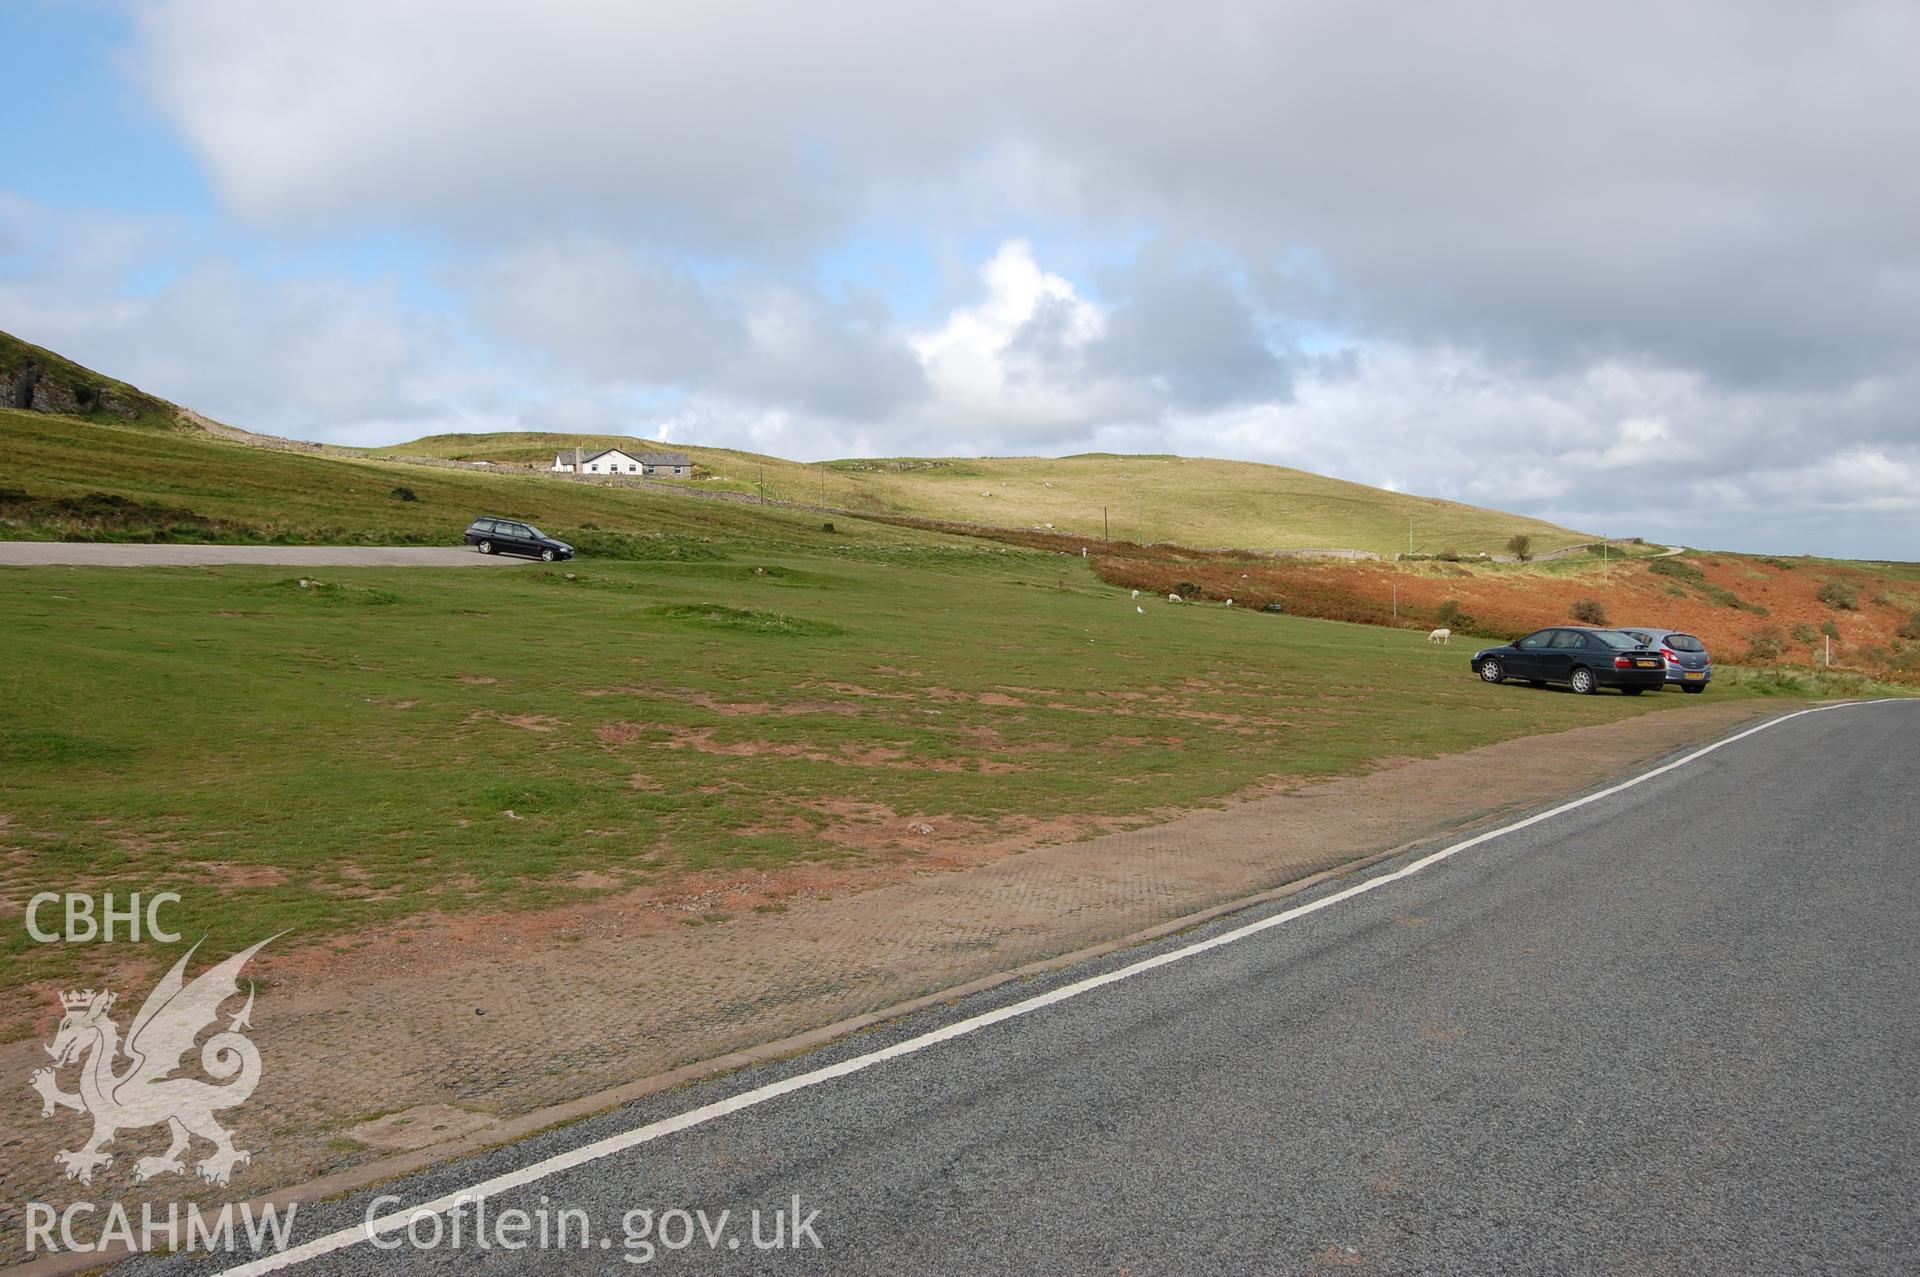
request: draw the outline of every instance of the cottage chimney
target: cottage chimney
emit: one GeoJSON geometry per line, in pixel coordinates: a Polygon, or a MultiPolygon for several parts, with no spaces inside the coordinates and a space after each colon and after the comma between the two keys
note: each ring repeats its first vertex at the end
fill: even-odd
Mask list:
{"type": "Polygon", "coordinates": [[[583,473],[583,449],[577,444],[573,451],[573,470],[575,474],[583,473]]]}

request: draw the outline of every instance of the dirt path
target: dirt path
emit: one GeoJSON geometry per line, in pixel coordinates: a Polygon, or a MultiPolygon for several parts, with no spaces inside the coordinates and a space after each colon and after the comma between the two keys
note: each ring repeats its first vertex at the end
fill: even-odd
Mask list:
{"type": "MultiPolygon", "coordinates": [[[[545,914],[439,919],[419,928],[265,956],[253,1034],[266,1064],[258,1093],[233,1117],[240,1144],[257,1152],[221,1197],[231,1200],[374,1162],[399,1147],[434,1143],[726,1052],[817,1028],[1044,957],[1099,943],[1447,829],[1589,786],[1666,751],[1783,707],[1748,701],[1707,705],[1386,767],[1364,776],[1279,786],[1158,827],[1015,851],[962,868],[920,868],[898,862],[834,879],[788,879],[777,903],[763,874],[712,879],[679,901],[624,896],[545,914]]],[[[61,1182],[52,1154],[84,1137],[84,1120],[68,1112],[43,1122],[23,1080],[45,1059],[39,1039],[0,1045],[0,1077],[21,1080],[0,1099],[0,1233],[18,1243],[20,1202],[103,1197],[177,1199],[186,1181],[169,1178],[135,1187],[130,1173],[155,1133],[126,1131],[113,1166],[89,1189],[61,1182]]],[[[48,1034],[58,1013],[49,996],[48,1034]]]]}
{"type": "Polygon", "coordinates": [[[479,567],[530,560],[484,555],[461,547],[288,546],[32,542],[0,542],[0,566],[112,566],[121,567],[251,565],[326,567],[352,566],[479,567]]]}

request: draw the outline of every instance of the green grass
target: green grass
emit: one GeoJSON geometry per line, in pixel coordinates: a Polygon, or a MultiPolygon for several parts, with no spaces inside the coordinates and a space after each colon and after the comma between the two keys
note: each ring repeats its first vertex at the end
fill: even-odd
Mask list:
{"type": "MultiPolygon", "coordinates": [[[[183,928],[233,947],[286,926],[308,941],[436,911],[534,907],[692,870],[913,854],[909,819],[1003,833],[1052,817],[1123,824],[1214,801],[1264,777],[1322,775],[1676,707],[1683,698],[1581,697],[1479,685],[1457,652],[1437,652],[1405,632],[1158,602],[1141,616],[1125,593],[1099,585],[1078,561],[967,542],[944,546],[910,538],[805,551],[722,543],[706,561],[580,561],[567,574],[539,565],[488,570],[322,570],[314,587],[266,569],[0,569],[0,616],[10,640],[0,683],[0,847],[9,865],[0,897],[13,910],[36,890],[180,890],[183,928]],[[843,836],[863,813],[878,834],[843,836]]],[[[33,946],[12,931],[0,983],[86,976],[87,946],[33,946]]]]}

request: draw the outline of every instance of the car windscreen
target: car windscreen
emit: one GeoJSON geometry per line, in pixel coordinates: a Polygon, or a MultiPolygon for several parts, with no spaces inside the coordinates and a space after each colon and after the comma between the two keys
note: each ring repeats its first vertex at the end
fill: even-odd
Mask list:
{"type": "Polygon", "coordinates": [[[1634,637],[1625,633],[1616,631],[1592,631],[1590,635],[1608,647],[1618,649],[1631,649],[1643,646],[1641,642],[1634,637]]]}
{"type": "Polygon", "coordinates": [[[1666,645],[1676,652],[1695,653],[1702,653],[1707,650],[1698,638],[1685,634],[1669,634],[1665,640],[1666,645]]]}

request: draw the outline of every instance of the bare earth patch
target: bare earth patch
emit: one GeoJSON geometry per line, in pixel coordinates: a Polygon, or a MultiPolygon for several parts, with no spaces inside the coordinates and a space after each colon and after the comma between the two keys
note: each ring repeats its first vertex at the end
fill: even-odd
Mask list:
{"type": "Polygon", "coordinates": [[[547,733],[562,725],[561,720],[548,715],[512,715],[490,710],[480,710],[468,715],[468,722],[492,720],[537,733],[547,733]]]}

